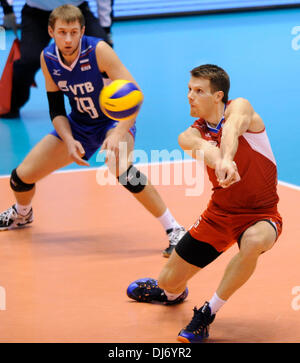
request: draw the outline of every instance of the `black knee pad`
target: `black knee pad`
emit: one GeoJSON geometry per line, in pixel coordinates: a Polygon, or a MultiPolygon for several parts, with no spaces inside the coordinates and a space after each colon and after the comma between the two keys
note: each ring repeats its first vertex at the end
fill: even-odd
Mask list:
{"type": "Polygon", "coordinates": [[[16,172],[16,169],[14,169],[11,174],[10,183],[11,188],[15,191],[18,192],[25,192],[29,191],[33,189],[35,185],[35,183],[31,184],[27,184],[22,181],[18,176],[16,172]]]}
{"type": "Polygon", "coordinates": [[[147,184],[147,177],[132,165],[128,168],[129,169],[117,178],[121,185],[122,185],[128,190],[132,193],[139,193],[144,189],[147,184]]]}

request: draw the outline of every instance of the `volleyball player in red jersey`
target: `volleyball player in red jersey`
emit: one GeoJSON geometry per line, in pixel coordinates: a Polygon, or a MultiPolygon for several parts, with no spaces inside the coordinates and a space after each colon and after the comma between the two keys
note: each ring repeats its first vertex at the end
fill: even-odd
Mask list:
{"type": "Polygon", "coordinates": [[[207,64],[194,68],[191,72],[188,95],[191,116],[199,118],[179,136],[179,145],[187,152],[197,159],[202,153],[213,188],[212,196],[206,209],[177,245],[170,258],[160,274],[158,281],[151,279],[140,279],[130,284],[127,290],[128,296],[140,302],[160,301],[168,305],[182,302],[187,296],[187,281],[235,243],[238,243],[239,251],[228,264],[223,277],[213,297],[199,309],[194,308],[194,315],[190,323],[179,332],[178,339],[183,342],[200,342],[209,336],[209,326],[213,321],[217,312],[236,290],[246,283],[254,271],[258,259],[261,254],[271,249],[282,231],[282,220],[277,208],[278,201],[277,188],[277,170],[275,161],[262,119],[246,99],[238,98],[228,102],[230,83],[229,77],[223,69],[214,65],[207,64]]]}

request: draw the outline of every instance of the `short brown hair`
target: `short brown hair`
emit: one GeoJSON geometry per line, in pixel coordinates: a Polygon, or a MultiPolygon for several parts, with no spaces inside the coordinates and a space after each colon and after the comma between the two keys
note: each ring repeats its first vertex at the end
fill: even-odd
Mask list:
{"type": "Polygon", "coordinates": [[[219,91],[223,91],[224,95],[222,101],[226,104],[228,101],[228,97],[230,86],[230,80],[228,74],[221,68],[215,65],[210,64],[206,64],[194,68],[190,72],[192,76],[198,78],[202,78],[210,80],[211,90],[213,92],[219,91]]]}
{"type": "Polygon", "coordinates": [[[58,20],[59,19],[67,23],[67,24],[72,23],[77,21],[80,23],[81,29],[85,24],[85,19],[81,11],[78,7],[68,4],[57,7],[53,10],[49,17],[48,24],[53,30],[57,19],[58,20]]]}

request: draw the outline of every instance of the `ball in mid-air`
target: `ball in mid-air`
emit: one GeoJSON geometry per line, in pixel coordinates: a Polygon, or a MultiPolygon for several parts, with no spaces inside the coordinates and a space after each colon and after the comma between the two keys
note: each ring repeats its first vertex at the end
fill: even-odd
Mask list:
{"type": "Polygon", "coordinates": [[[125,121],[135,117],[140,108],[143,101],[143,95],[139,88],[132,82],[127,80],[114,80],[107,86],[103,88],[100,94],[100,106],[103,113],[110,118],[114,120],[121,121],[125,121]]]}

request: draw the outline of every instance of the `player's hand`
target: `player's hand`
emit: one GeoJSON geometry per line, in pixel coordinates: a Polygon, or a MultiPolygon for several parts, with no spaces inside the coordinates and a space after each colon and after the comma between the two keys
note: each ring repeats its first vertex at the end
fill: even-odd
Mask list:
{"type": "Polygon", "coordinates": [[[106,155],[105,164],[110,158],[115,158],[116,163],[118,163],[122,152],[121,151],[122,146],[125,140],[125,136],[127,132],[120,132],[116,130],[113,131],[115,132],[110,133],[104,141],[101,147],[100,152],[102,152],[106,151],[106,155]]]}
{"type": "Polygon", "coordinates": [[[70,156],[73,161],[79,165],[84,166],[89,166],[89,163],[85,160],[81,158],[85,155],[85,151],[83,147],[79,141],[72,139],[74,140],[69,141],[67,145],[69,153],[70,156]]]}
{"type": "Polygon", "coordinates": [[[12,29],[15,35],[17,36],[17,26],[16,17],[13,11],[12,13],[11,13],[4,15],[3,20],[3,24],[6,29],[12,29]]]}
{"type": "Polygon", "coordinates": [[[220,186],[224,188],[226,188],[235,183],[241,180],[240,176],[238,172],[237,166],[235,162],[230,160],[224,159],[220,159],[216,164],[215,172],[220,186]]]}

